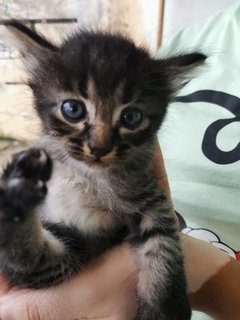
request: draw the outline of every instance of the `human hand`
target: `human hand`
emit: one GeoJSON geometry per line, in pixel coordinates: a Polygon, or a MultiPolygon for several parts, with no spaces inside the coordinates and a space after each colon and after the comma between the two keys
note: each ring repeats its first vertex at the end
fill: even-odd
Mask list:
{"type": "MultiPolygon", "coordinates": [[[[86,271],[79,274],[64,283],[52,288],[36,290],[11,288],[4,278],[0,278],[0,320],[91,320],[128,320],[132,319],[136,309],[136,298],[135,291],[137,279],[137,270],[133,256],[128,246],[117,247],[106,253],[95,263],[89,266],[86,271]]],[[[239,298],[240,290],[240,265],[218,249],[207,243],[184,235],[181,240],[184,253],[190,300],[194,309],[202,311],[214,316],[219,320],[240,320],[240,312],[239,298]]]]}
{"type": "Polygon", "coordinates": [[[84,271],[58,286],[45,289],[35,290],[11,288],[4,278],[0,278],[0,320],[78,320],[82,319],[107,320],[131,320],[136,310],[136,297],[135,292],[137,277],[137,272],[136,267],[132,253],[127,246],[117,247],[106,253],[84,271]]]}

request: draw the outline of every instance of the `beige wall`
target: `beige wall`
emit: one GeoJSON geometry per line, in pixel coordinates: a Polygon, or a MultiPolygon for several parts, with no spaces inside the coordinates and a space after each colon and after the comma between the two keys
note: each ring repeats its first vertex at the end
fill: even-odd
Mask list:
{"type": "Polygon", "coordinates": [[[164,11],[163,28],[162,43],[163,45],[180,30],[186,27],[197,23],[201,21],[207,17],[216,13],[226,8],[231,5],[238,0],[164,0],[164,11]]]}

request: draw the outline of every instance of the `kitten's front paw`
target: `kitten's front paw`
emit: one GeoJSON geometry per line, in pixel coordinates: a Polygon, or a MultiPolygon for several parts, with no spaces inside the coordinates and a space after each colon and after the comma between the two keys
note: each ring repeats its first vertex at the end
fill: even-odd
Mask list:
{"type": "Polygon", "coordinates": [[[46,183],[50,178],[52,170],[52,161],[45,151],[41,149],[32,148],[14,155],[12,162],[8,165],[3,174],[2,180],[0,182],[0,221],[17,222],[25,220],[26,216],[30,213],[35,206],[39,205],[46,195],[47,191],[46,183]]]}
{"type": "Polygon", "coordinates": [[[35,181],[41,180],[39,181],[45,182],[49,180],[51,175],[52,169],[52,162],[45,150],[36,148],[32,148],[25,151],[23,151],[14,155],[12,162],[6,170],[5,174],[8,179],[17,178],[22,178],[29,179],[35,181]]]}

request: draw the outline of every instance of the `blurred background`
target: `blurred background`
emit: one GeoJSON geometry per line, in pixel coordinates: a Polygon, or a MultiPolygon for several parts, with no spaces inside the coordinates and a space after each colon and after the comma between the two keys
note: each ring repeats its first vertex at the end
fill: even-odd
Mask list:
{"type": "MultiPolygon", "coordinates": [[[[205,17],[230,5],[234,0],[141,0],[43,0],[39,1],[29,0],[0,0],[0,35],[3,30],[2,22],[12,17],[25,20],[31,28],[35,29],[56,42],[60,41],[66,35],[78,27],[102,28],[112,31],[116,30],[128,35],[134,39],[136,43],[148,47],[153,54],[173,36],[177,31],[186,26],[197,22],[205,17]]],[[[18,52],[0,38],[0,155],[4,155],[6,150],[18,148],[19,144],[35,140],[39,130],[39,126],[32,107],[32,94],[24,83],[25,75],[20,61],[18,52]]]]}

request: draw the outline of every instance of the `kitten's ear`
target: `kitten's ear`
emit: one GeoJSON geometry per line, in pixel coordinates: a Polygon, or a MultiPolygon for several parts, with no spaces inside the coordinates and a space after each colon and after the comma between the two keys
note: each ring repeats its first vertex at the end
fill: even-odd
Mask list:
{"type": "Polygon", "coordinates": [[[177,56],[171,57],[164,60],[166,67],[171,68],[175,70],[180,72],[182,71],[183,72],[187,69],[191,69],[197,66],[202,64],[207,58],[207,56],[201,53],[196,52],[194,53],[184,54],[177,56]]]}
{"type": "Polygon", "coordinates": [[[12,20],[4,24],[7,30],[5,39],[12,44],[16,49],[18,49],[22,56],[26,67],[30,71],[34,71],[38,65],[41,58],[46,52],[51,51],[58,51],[57,47],[51,43],[40,34],[32,30],[24,24],[17,20],[12,20]]]}
{"type": "Polygon", "coordinates": [[[171,85],[172,97],[173,99],[177,93],[183,86],[196,77],[199,71],[198,67],[202,65],[207,58],[207,56],[201,53],[196,52],[192,53],[184,54],[177,56],[171,57],[163,60],[162,62],[164,67],[165,72],[167,75],[171,85]]]}

